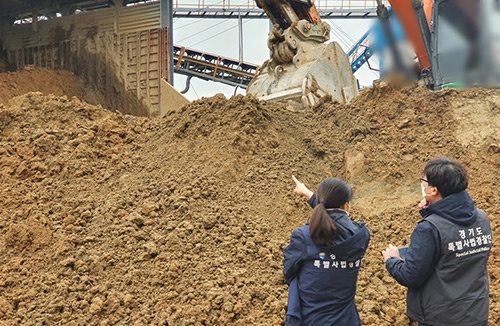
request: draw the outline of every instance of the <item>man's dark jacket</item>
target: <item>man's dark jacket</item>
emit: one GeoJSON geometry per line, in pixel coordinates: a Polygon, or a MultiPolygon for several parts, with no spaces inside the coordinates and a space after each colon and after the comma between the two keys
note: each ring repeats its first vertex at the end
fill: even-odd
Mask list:
{"type": "Polygon", "coordinates": [[[487,263],[492,244],[492,239],[490,223],[485,213],[477,208],[466,190],[448,196],[420,211],[423,218],[413,231],[409,248],[404,261],[397,258],[387,259],[386,267],[390,274],[401,284],[408,287],[407,300],[407,314],[411,319],[427,325],[446,326],[471,326],[483,324],[488,320],[489,290],[487,263]]]}

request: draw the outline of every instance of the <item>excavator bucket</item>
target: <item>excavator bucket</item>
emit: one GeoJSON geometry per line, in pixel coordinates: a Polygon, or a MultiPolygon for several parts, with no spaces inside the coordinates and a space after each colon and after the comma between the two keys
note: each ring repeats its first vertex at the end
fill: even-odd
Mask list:
{"type": "Polygon", "coordinates": [[[269,18],[273,23],[273,27],[268,36],[268,46],[271,52],[271,58],[264,63],[259,73],[252,79],[247,88],[247,93],[255,96],[260,99],[272,101],[281,101],[286,100],[301,108],[310,108],[317,104],[323,97],[330,96],[334,100],[343,103],[348,102],[358,94],[357,82],[353,74],[348,56],[336,42],[326,43],[329,39],[331,29],[329,25],[321,20],[313,1],[305,0],[256,0],[258,6],[264,10],[269,18]]]}
{"type": "Polygon", "coordinates": [[[318,103],[320,99],[330,95],[332,99],[341,103],[347,103],[358,94],[357,82],[352,72],[348,57],[338,43],[332,42],[327,44],[315,44],[314,46],[304,47],[296,54],[292,62],[284,63],[273,67],[266,62],[260,72],[250,83],[247,89],[247,94],[251,94],[262,100],[275,101],[288,101],[303,109],[312,107],[318,103]]]}

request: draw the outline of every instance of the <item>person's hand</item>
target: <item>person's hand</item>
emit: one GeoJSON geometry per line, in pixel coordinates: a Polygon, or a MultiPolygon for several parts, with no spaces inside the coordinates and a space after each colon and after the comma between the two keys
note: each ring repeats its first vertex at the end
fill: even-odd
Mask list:
{"type": "Polygon", "coordinates": [[[293,174],[292,176],[292,180],[293,180],[295,184],[295,188],[293,191],[294,193],[307,197],[308,199],[312,197],[313,193],[312,191],[307,188],[304,184],[305,183],[300,182],[293,174]]]}
{"type": "Polygon", "coordinates": [[[399,251],[397,247],[391,244],[389,244],[389,245],[386,249],[382,251],[382,254],[385,262],[386,261],[392,257],[400,258],[399,251]]]}
{"type": "Polygon", "coordinates": [[[429,206],[429,202],[424,198],[418,203],[418,207],[421,209],[423,209],[429,206]]]}

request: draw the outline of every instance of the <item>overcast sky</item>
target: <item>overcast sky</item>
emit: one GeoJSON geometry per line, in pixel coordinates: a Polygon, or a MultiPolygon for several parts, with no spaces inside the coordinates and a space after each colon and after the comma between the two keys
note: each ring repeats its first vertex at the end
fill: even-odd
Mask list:
{"type": "MultiPolygon", "coordinates": [[[[238,60],[240,56],[238,19],[224,19],[174,18],[173,35],[175,45],[182,46],[238,60]]],[[[243,51],[242,50],[243,61],[259,65],[269,58],[269,51],[267,47],[267,40],[269,29],[269,19],[243,19],[242,29],[243,51]]],[[[331,26],[332,30],[330,41],[337,41],[342,47],[347,52],[352,45],[375,23],[376,19],[348,19],[338,18],[325,20],[331,26]]],[[[204,97],[211,97],[217,93],[221,93],[228,97],[232,96],[235,92],[235,88],[221,83],[206,81],[192,77],[189,91],[183,95],[190,100],[195,100],[204,97]]],[[[361,85],[371,85],[372,81],[378,77],[378,73],[371,71],[366,65],[355,74],[361,85]]],[[[180,91],[185,88],[186,79],[184,75],[174,74],[174,87],[180,91]]],[[[237,88],[236,94],[245,94],[245,89],[237,88]]],[[[378,67],[376,60],[372,59],[373,66],[378,67]]]]}

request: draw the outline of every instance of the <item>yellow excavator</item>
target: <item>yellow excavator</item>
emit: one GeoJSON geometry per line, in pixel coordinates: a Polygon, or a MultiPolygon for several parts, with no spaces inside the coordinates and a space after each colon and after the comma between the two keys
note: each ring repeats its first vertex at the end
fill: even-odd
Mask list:
{"type": "Polygon", "coordinates": [[[274,25],[268,36],[267,45],[271,52],[270,59],[266,60],[257,74],[248,85],[247,94],[253,95],[262,100],[275,101],[287,101],[294,106],[304,109],[310,108],[317,104],[322,98],[329,96],[334,100],[345,104],[358,95],[358,83],[352,72],[348,56],[337,42],[326,43],[330,37],[330,26],[321,20],[320,16],[313,2],[306,0],[256,0],[257,6],[263,10],[274,25]]]}

